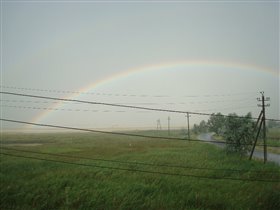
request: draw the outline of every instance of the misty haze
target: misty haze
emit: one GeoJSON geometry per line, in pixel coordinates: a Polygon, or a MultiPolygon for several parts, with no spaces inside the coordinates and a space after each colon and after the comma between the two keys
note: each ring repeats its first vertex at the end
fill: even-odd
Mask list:
{"type": "Polygon", "coordinates": [[[251,209],[280,209],[280,159],[279,28],[279,1],[211,1],[150,1],[140,0],[117,1],[32,0],[12,1],[1,0],[1,122],[0,166],[1,209],[251,209]]]}

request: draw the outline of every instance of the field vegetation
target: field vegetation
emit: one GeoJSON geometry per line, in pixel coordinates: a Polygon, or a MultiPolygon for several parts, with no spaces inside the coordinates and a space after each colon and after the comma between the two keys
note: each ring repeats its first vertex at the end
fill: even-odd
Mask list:
{"type": "MultiPolygon", "coordinates": [[[[280,128],[268,128],[267,131],[267,151],[276,154],[280,154],[280,128]]],[[[257,146],[260,145],[264,145],[262,136],[260,136],[257,142],[256,150],[261,151],[263,150],[263,146],[257,146]]],[[[224,137],[220,135],[214,134],[213,137],[214,140],[225,142],[224,137]]]]}
{"type": "MultiPolygon", "coordinates": [[[[18,209],[22,210],[39,209],[220,209],[280,209],[280,169],[276,164],[270,163],[264,164],[258,160],[251,161],[234,154],[228,155],[225,151],[210,144],[197,142],[154,139],[86,133],[77,133],[15,134],[2,133],[1,140],[1,153],[0,192],[1,204],[0,209],[18,209]]],[[[148,135],[157,135],[159,131],[138,131],[133,133],[148,135]]],[[[171,131],[175,137],[186,136],[184,131],[171,131]]],[[[160,135],[167,136],[166,132],[160,135]]]]}
{"type": "MultiPolygon", "coordinates": [[[[257,130],[259,130],[255,128],[255,122],[252,118],[251,113],[249,113],[245,116],[239,116],[234,113],[225,116],[220,113],[215,114],[213,113],[210,117],[207,122],[203,120],[197,125],[195,124],[192,130],[195,133],[201,133],[212,132],[215,140],[226,142],[226,149],[230,152],[235,152],[241,155],[247,155],[251,150],[257,134],[257,130]]],[[[276,154],[280,154],[280,123],[275,121],[267,121],[266,132],[266,137],[267,151],[276,154]]],[[[257,143],[256,150],[262,150],[262,147],[257,145],[263,145],[263,130],[261,129],[259,137],[257,143]]]]}

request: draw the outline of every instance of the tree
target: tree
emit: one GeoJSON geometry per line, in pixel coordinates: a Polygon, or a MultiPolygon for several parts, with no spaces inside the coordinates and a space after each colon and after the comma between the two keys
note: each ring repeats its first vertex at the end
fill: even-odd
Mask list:
{"type": "Polygon", "coordinates": [[[225,129],[225,120],[226,120],[224,116],[220,113],[215,114],[213,113],[210,117],[207,123],[208,125],[209,131],[215,132],[216,134],[221,135],[224,133],[225,129]]]}
{"type": "Polygon", "coordinates": [[[229,152],[236,152],[240,154],[240,155],[244,155],[248,153],[250,151],[252,143],[253,143],[254,135],[254,123],[252,119],[251,113],[248,113],[244,118],[240,118],[234,113],[235,114],[230,114],[225,121],[225,130],[224,135],[226,142],[226,150],[229,152]]]}
{"type": "Polygon", "coordinates": [[[208,132],[208,128],[207,123],[203,120],[202,120],[199,125],[195,124],[194,123],[193,130],[193,131],[195,134],[208,132]]]}
{"type": "Polygon", "coordinates": [[[199,125],[199,131],[202,133],[208,132],[208,127],[206,121],[202,120],[199,125]]]}
{"type": "Polygon", "coordinates": [[[194,124],[193,128],[193,132],[196,134],[200,133],[199,132],[199,126],[196,124],[194,124]]]}

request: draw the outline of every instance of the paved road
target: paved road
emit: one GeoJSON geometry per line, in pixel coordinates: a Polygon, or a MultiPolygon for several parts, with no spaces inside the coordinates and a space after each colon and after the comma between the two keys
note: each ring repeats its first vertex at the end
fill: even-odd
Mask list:
{"type": "MultiPolygon", "coordinates": [[[[268,152],[267,156],[267,160],[273,162],[278,163],[276,164],[280,165],[280,155],[278,154],[270,153],[268,152]]],[[[212,134],[210,133],[203,133],[205,134],[201,134],[196,137],[200,140],[210,141],[214,141],[212,137],[212,134]]],[[[263,159],[263,152],[259,151],[256,151],[255,149],[253,156],[256,158],[263,159]]],[[[217,146],[217,147],[224,148],[225,146],[224,144],[212,142],[208,142],[211,144],[213,144],[217,146]]]]}

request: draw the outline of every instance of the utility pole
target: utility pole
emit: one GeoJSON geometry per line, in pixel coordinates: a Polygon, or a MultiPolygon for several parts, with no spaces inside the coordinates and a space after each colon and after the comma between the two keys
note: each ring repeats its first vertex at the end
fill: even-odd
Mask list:
{"type": "Polygon", "coordinates": [[[190,116],[188,111],[186,115],[187,119],[188,133],[188,139],[190,139],[190,135],[189,122],[189,118],[190,116]]]}
{"type": "Polygon", "coordinates": [[[263,120],[262,118],[263,126],[263,135],[264,151],[264,164],[267,160],[267,152],[266,135],[266,128],[265,111],[265,107],[267,107],[271,105],[269,104],[265,104],[265,101],[269,101],[270,99],[269,97],[265,98],[264,96],[264,92],[262,92],[264,91],[260,92],[262,96],[261,100],[260,98],[256,99],[259,101],[262,101],[262,104],[257,106],[261,106],[262,108],[262,114],[263,112],[262,116],[263,120]]]}
{"type": "Polygon", "coordinates": [[[253,155],[254,150],[259,136],[262,126],[263,122],[263,116],[262,118],[263,114],[263,111],[261,111],[257,121],[254,127],[254,130],[255,132],[258,127],[258,130],[253,146],[250,154],[249,160],[251,160],[253,155]],[[260,122],[260,126],[259,123],[259,121],[260,122]],[[259,129],[258,126],[258,124],[259,125],[259,129]]]}
{"type": "Polygon", "coordinates": [[[266,135],[266,124],[265,111],[265,107],[269,107],[271,105],[269,104],[265,104],[265,102],[270,100],[270,98],[268,97],[265,98],[264,95],[264,91],[260,92],[262,96],[261,98],[257,98],[258,101],[262,102],[262,104],[258,104],[259,107],[262,107],[262,109],[259,116],[254,129],[255,131],[258,127],[257,137],[256,135],[255,141],[252,148],[249,159],[251,159],[257,142],[261,129],[262,127],[263,131],[263,136],[264,154],[264,163],[266,163],[267,159],[267,152],[266,135]],[[258,123],[259,124],[259,128],[258,125],[258,123]],[[259,123],[260,122],[260,125],[259,123]]]}
{"type": "Polygon", "coordinates": [[[168,116],[168,134],[170,137],[170,116],[168,116]]]}
{"type": "Polygon", "coordinates": [[[157,130],[161,130],[161,123],[159,118],[157,121],[157,130]]]}

